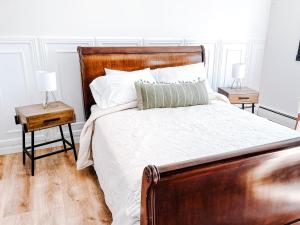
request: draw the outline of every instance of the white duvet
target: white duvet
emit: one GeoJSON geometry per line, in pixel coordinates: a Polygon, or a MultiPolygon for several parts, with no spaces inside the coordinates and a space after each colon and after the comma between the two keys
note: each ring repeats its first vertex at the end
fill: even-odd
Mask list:
{"type": "Polygon", "coordinates": [[[182,108],[154,109],[140,111],[131,104],[114,110],[102,112],[98,109],[94,108],[91,118],[98,118],[94,124],[92,143],[92,152],[93,162],[89,155],[88,147],[90,142],[86,140],[88,129],[84,129],[81,139],[81,144],[78,163],[78,169],[90,165],[94,162],[94,167],[105,195],[105,200],[113,215],[113,225],[139,225],[141,180],[143,169],[150,164],[157,166],[217,154],[288,139],[299,137],[299,133],[290,129],[256,116],[220,101],[214,101],[209,105],[188,107],[182,108]]]}

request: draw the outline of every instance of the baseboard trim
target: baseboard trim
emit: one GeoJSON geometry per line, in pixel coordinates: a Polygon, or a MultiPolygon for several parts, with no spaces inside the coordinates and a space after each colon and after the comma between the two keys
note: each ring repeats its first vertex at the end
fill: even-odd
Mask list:
{"type": "MultiPolygon", "coordinates": [[[[9,144],[11,145],[4,146],[0,148],[0,155],[5,155],[17,153],[21,153],[22,151],[21,138],[17,140],[15,140],[17,144],[13,145],[9,144]]],[[[56,143],[50,144],[43,147],[41,147],[37,148],[37,150],[45,148],[55,147],[62,146],[62,142],[58,142],[56,143]]],[[[75,145],[79,143],[80,136],[80,132],[76,132],[76,135],[73,131],[75,145]]],[[[50,141],[50,139],[43,139],[39,138],[41,139],[35,141],[37,141],[37,145],[40,142],[50,141]]],[[[26,141],[26,145],[29,146],[30,144],[30,142],[28,141],[26,141]]],[[[67,138],[70,136],[66,135],[65,134],[65,138],[67,138]]]]}

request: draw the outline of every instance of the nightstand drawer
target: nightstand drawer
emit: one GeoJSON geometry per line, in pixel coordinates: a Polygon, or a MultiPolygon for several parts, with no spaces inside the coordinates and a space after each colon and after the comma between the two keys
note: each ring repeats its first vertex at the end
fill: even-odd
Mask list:
{"type": "Polygon", "coordinates": [[[60,101],[55,102],[50,102],[47,108],[44,108],[42,104],[38,104],[26,106],[16,107],[16,117],[15,119],[17,124],[22,124],[27,132],[53,127],[61,125],[68,124],[75,122],[75,113],[73,108],[60,101]]]}
{"type": "Polygon", "coordinates": [[[75,120],[75,118],[74,111],[69,110],[71,111],[60,112],[58,113],[52,113],[48,115],[42,115],[31,117],[29,117],[27,123],[26,122],[27,129],[28,131],[37,130],[43,129],[60,125],[69,123],[73,123],[75,120]]]}
{"type": "Polygon", "coordinates": [[[231,95],[230,94],[229,99],[232,104],[252,103],[258,103],[258,96],[256,95],[231,95]]]}

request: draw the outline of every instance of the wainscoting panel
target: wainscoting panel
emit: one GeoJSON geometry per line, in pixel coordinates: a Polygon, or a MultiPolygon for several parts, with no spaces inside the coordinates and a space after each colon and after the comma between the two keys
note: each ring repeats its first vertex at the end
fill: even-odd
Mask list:
{"type": "Polygon", "coordinates": [[[245,79],[245,83],[250,87],[256,90],[259,90],[260,86],[261,77],[262,71],[264,52],[265,42],[263,41],[253,41],[252,43],[251,41],[249,61],[249,67],[247,75],[245,79]]]}
{"type": "Polygon", "coordinates": [[[143,39],[139,38],[96,38],[95,43],[96,46],[101,46],[106,47],[117,46],[119,47],[126,46],[124,47],[129,46],[133,47],[140,46],[143,44],[143,39]]]}
{"type": "MultiPolygon", "coordinates": [[[[0,123],[0,154],[11,153],[17,151],[21,151],[21,127],[14,124],[14,107],[22,105],[37,103],[41,102],[42,94],[38,91],[36,86],[35,71],[40,70],[54,71],[57,73],[58,85],[58,89],[55,94],[57,100],[62,100],[75,108],[76,112],[77,121],[73,126],[74,136],[77,143],[81,130],[85,121],[83,109],[81,82],[79,61],[77,51],[77,46],[163,46],[204,45],[206,50],[206,63],[207,75],[210,83],[215,91],[220,86],[230,86],[232,81],[231,74],[232,68],[232,64],[242,62],[247,64],[247,75],[244,83],[258,90],[261,71],[261,67],[264,49],[264,40],[237,41],[205,40],[189,38],[117,38],[89,37],[85,38],[71,37],[64,38],[58,37],[7,37],[5,38],[0,38],[0,108],[1,112],[0,123]]],[[[37,133],[37,141],[43,141],[52,139],[59,135],[58,129],[51,129],[43,131],[37,133]]],[[[67,128],[64,132],[68,138],[67,128]]]]}
{"type": "Polygon", "coordinates": [[[217,81],[217,77],[215,76],[214,75],[216,71],[215,71],[217,67],[218,63],[217,50],[218,43],[216,42],[204,41],[198,40],[194,40],[186,39],[185,41],[185,45],[190,46],[204,45],[205,49],[206,59],[206,63],[205,68],[206,66],[207,77],[211,86],[214,90],[217,90],[217,85],[218,87],[217,81]]]}
{"type": "Polygon", "coordinates": [[[160,38],[152,39],[147,39],[147,38],[143,40],[143,45],[146,46],[183,46],[184,44],[184,39],[179,39],[181,38],[176,39],[172,38],[166,39],[158,39],[160,38]]]}
{"type": "MultiPolygon", "coordinates": [[[[0,110],[1,114],[0,119],[0,154],[9,153],[12,151],[21,151],[18,148],[21,143],[21,127],[16,125],[14,119],[15,112],[14,107],[28,104],[32,104],[40,101],[39,94],[37,91],[34,73],[38,68],[39,63],[38,61],[36,49],[36,40],[33,38],[0,38],[0,110]]],[[[41,131],[37,136],[37,139],[43,139],[44,135],[41,131]]]]}
{"type": "Polygon", "coordinates": [[[244,63],[248,64],[249,48],[249,42],[223,42],[221,44],[219,60],[220,60],[219,65],[218,75],[218,79],[217,83],[219,87],[220,86],[227,87],[232,85],[233,80],[231,75],[232,71],[232,65],[236,63],[244,63]]]}
{"type": "MultiPolygon", "coordinates": [[[[43,63],[45,66],[45,70],[50,71],[55,71],[57,74],[57,81],[58,89],[55,93],[57,99],[65,102],[75,108],[76,118],[76,123],[72,125],[75,139],[77,142],[81,131],[84,122],[84,112],[83,108],[81,80],[79,59],[77,51],[78,46],[94,46],[94,38],[72,39],[64,38],[66,39],[48,38],[44,39],[40,38],[39,41],[41,49],[41,54],[43,57],[43,63]]],[[[60,136],[59,131],[56,127],[53,132],[51,136],[60,136]]],[[[65,128],[66,136],[69,134],[65,128]]]]}

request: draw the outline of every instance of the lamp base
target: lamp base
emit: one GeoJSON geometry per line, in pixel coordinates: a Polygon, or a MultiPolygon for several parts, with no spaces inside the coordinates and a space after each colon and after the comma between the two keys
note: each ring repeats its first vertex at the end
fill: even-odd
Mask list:
{"type": "Polygon", "coordinates": [[[231,86],[231,89],[242,89],[242,79],[238,78],[234,79],[234,80],[231,86]],[[236,87],[235,85],[236,83],[236,87]]]}
{"type": "Polygon", "coordinates": [[[45,98],[42,104],[44,109],[46,109],[48,105],[48,91],[46,91],[45,94],[45,98]]]}
{"type": "Polygon", "coordinates": [[[43,108],[46,109],[50,107],[50,104],[48,103],[51,103],[51,108],[53,107],[57,107],[55,106],[57,105],[52,103],[57,101],[55,96],[54,93],[50,91],[46,91],[45,93],[45,97],[43,102],[42,103],[43,108]],[[52,95],[54,101],[52,102],[49,101],[49,94],[53,94],[52,95]]]}
{"type": "Polygon", "coordinates": [[[45,99],[43,103],[41,104],[43,104],[43,108],[46,109],[48,108],[49,100],[49,93],[47,90],[45,93],[45,99]]]}

